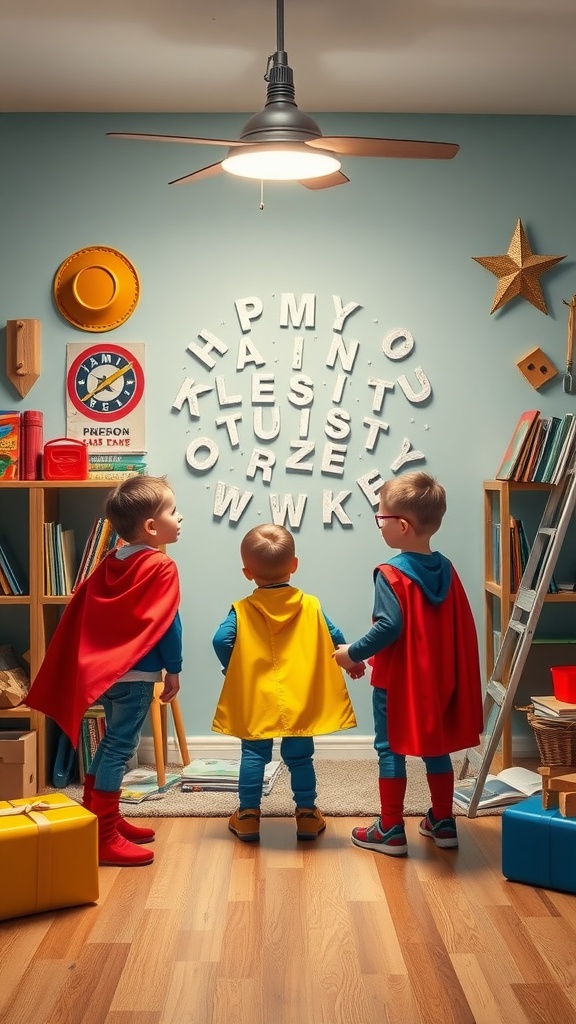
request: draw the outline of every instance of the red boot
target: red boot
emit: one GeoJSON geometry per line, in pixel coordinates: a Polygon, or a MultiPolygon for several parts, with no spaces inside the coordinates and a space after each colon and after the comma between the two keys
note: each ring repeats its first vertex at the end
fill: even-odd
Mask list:
{"type": "MultiPolygon", "coordinates": [[[[125,819],[119,813],[119,819],[117,823],[117,827],[119,834],[129,841],[138,844],[145,844],[153,841],[155,837],[155,832],[152,828],[135,826],[130,822],[125,819]]],[[[85,775],[82,806],[89,810],[92,810],[92,795],[95,783],[95,776],[90,774],[85,775]]]]}
{"type": "Polygon", "coordinates": [[[143,851],[135,844],[130,842],[122,836],[118,828],[118,822],[122,820],[119,813],[119,802],[120,792],[101,791],[94,789],[92,793],[92,812],[98,817],[98,849],[100,865],[127,866],[136,866],[152,863],[154,855],[150,850],[143,851]]]}

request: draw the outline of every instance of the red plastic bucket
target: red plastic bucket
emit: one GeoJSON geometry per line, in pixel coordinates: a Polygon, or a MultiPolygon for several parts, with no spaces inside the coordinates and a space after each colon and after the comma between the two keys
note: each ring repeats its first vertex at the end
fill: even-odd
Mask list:
{"type": "Polygon", "coordinates": [[[550,668],[553,684],[554,694],[557,700],[569,703],[576,703],[576,666],[558,666],[550,668]]]}

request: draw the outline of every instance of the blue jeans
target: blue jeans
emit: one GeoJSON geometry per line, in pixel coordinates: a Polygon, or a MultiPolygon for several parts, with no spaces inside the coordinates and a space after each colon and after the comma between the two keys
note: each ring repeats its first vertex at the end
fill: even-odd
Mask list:
{"type": "MultiPolygon", "coordinates": [[[[283,737],[280,743],[280,756],[289,769],[294,800],[297,807],[313,808],[317,796],[315,771],[313,766],[314,741],[312,737],[283,737]]],[[[265,765],[272,760],[273,739],[241,740],[241,760],[239,778],[239,809],[259,808],[261,803],[265,765]]]]}
{"type": "MultiPolygon", "coordinates": [[[[375,733],[374,747],[378,756],[380,778],[406,778],[406,756],[394,753],[390,747],[388,739],[387,716],[387,690],[374,686],[372,698],[375,733]]],[[[452,771],[452,764],[449,754],[422,758],[425,764],[427,774],[441,774],[452,771]]]]}
{"type": "Polygon", "coordinates": [[[95,776],[95,789],[100,791],[115,792],[119,791],[127,763],[137,750],[141,733],[153,696],[154,683],[145,681],[135,682],[116,682],[99,698],[105,713],[106,731],[91,762],[89,773],[95,776]]]}

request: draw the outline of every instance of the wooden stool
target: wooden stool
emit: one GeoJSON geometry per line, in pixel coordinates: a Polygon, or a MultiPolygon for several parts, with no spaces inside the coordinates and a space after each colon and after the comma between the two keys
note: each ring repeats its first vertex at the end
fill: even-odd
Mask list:
{"type": "Polygon", "coordinates": [[[163,703],[159,698],[164,686],[164,682],[158,682],[154,688],[154,696],[150,708],[150,715],[152,727],[156,770],[159,788],[164,786],[166,781],[166,764],[168,756],[167,708],[171,708],[182,764],[187,766],[190,762],[183,720],[177,696],[167,704],[163,703]]]}

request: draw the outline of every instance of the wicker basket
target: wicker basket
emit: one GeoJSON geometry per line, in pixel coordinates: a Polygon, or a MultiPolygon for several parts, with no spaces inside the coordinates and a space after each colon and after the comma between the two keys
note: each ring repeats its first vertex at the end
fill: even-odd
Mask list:
{"type": "Polygon", "coordinates": [[[534,732],[540,755],[542,766],[576,766],[576,721],[565,722],[554,719],[544,720],[528,709],[527,719],[534,732]]]}

